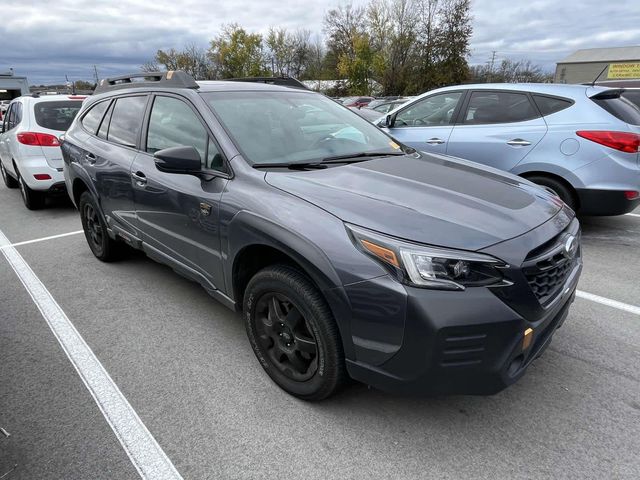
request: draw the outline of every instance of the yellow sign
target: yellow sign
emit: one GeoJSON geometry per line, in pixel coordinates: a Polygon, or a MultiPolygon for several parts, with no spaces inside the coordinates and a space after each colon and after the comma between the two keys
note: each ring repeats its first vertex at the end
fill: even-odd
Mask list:
{"type": "Polygon", "coordinates": [[[621,63],[619,64],[612,64],[609,66],[607,79],[640,79],[640,63],[621,63]]]}

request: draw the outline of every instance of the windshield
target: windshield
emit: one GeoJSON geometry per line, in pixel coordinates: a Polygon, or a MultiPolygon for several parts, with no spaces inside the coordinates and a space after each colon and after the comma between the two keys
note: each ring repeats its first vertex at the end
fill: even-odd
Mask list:
{"type": "Polygon", "coordinates": [[[60,131],[66,131],[69,127],[82,105],[82,101],[43,101],[35,104],[34,108],[35,118],[38,125],[48,129],[60,131]]]}
{"type": "Polygon", "coordinates": [[[346,108],[319,94],[292,91],[270,92],[266,91],[216,92],[202,93],[203,97],[217,115],[248,162],[252,164],[289,163],[320,161],[328,157],[355,155],[365,153],[395,154],[399,152],[399,146],[372,124],[346,108]]]}

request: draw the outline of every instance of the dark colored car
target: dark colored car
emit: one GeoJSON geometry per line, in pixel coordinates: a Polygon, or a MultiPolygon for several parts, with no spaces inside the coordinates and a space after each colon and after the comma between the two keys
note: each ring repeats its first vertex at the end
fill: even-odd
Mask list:
{"type": "Polygon", "coordinates": [[[427,155],[403,146],[359,116],[322,95],[294,88],[236,82],[195,82],[182,72],[169,72],[135,84],[121,79],[104,82],[86,103],[63,140],[64,172],[71,198],[79,209],[89,247],[97,258],[110,262],[127,243],[197,282],[222,303],[242,313],[250,343],[262,367],[277,384],[291,394],[309,400],[323,399],[336,391],[349,377],[382,389],[401,392],[492,394],[515,382],[549,343],[553,332],[565,321],[582,267],[579,224],[573,212],[556,197],[526,180],[469,162],[438,155],[427,155]]]}
{"type": "Polygon", "coordinates": [[[342,104],[347,107],[365,107],[374,100],[374,97],[362,96],[360,97],[348,97],[343,100],[342,104]]]}

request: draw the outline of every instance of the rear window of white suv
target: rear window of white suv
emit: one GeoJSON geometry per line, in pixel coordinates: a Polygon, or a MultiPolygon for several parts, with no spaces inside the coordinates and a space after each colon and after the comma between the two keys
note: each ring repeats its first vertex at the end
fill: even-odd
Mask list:
{"type": "Polygon", "coordinates": [[[43,128],[60,131],[66,131],[82,106],[82,101],[71,101],[51,101],[39,102],[35,104],[34,111],[36,123],[43,128]]]}

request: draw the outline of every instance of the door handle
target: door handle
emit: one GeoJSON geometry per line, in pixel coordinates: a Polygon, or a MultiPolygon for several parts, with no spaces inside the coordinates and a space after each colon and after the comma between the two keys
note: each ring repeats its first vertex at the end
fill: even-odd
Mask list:
{"type": "Polygon", "coordinates": [[[131,176],[135,181],[138,186],[145,186],[147,182],[146,176],[141,172],[140,171],[133,173],[132,171],[131,176]]]}
{"type": "Polygon", "coordinates": [[[531,144],[531,142],[518,138],[506,142],[508,145],[513,146],[530,146],[531,144]]]}
{"type": "Polygon", "coordinates": [[[84,157],[87,162],[93,165],[94,164],[95,164],[97,159],[95,155],[91,153],[86,153],[84,157]]]}
{"type": "Polygon", "coordinates": [[[436,145],[444,144],[445,142],[445,141],[439,138],[434,137],[426,141],[427,144],[436,145]]]}

